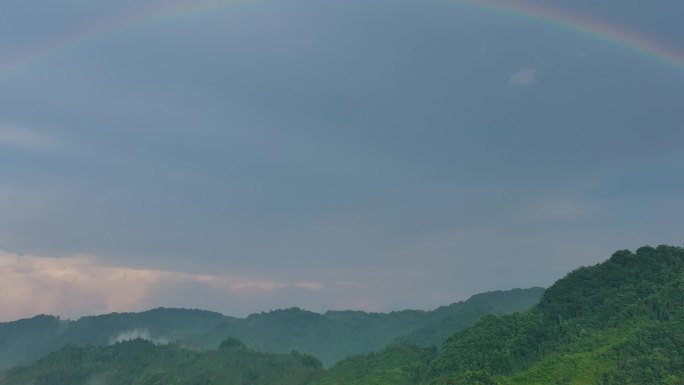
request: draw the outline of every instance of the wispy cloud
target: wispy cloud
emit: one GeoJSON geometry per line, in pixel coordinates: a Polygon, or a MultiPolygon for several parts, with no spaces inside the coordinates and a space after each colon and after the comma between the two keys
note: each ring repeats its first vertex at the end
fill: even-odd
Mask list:
{"type": "Polygon", "coordinates": [[[523,69],[513,74],[509,79],[509,84],[513,86],[530,86],[538,84],[538,71],[533,69],[523,69]]]}
{"type": "Polygon", "coordinates": [[[155,305],[152,296],[158,290],[174,286],[198,285],[212,292],[218,291],[235,296],[274,292],[286,288],[288,284],[263,279],[189,274],[169,271],[110,266],[102,263],[99,259],[87,256],[79,256],[59,258],[22,255],[0,250],[0,320],[10,320],[42,313],[47,313],[67,316],[122,311],[142,310],[155,305]]]}
{"type": "Polygon", "coordinates": [[[215,281],[216,286],[226,288],[229,292],[234,293],[274,292],[287,287],[287,283],[278,282],[270,280],[252,279],[240,279],[220,278],[215,281]]]}
{"type": "Polygon", "coordinates": [[[58,146],[58,141],[51,137],[37,131],[14,125],[0,125],[0,146],[8,146],[26,149],[38,149],[53,148],[58,146]]]}
{"type": "Polygon", "coordinates": [[[120,333],[116,336],[114,336],[109,340],[110,345],[119,342],[128,341],[138,339],[144,339],[159,345],[167,345],[170,341],[166,338],[156,338],[152,336],[148,330],[134,329],[136,330],[131,330],[120,333]]]}
{"type": "Polygon", "coordinates": [[[295,284],[295,287],[299,289],[315,291],[321,290],[325,289],[325,284],[321,282],[306,281],[302,281],[295,284]]]}

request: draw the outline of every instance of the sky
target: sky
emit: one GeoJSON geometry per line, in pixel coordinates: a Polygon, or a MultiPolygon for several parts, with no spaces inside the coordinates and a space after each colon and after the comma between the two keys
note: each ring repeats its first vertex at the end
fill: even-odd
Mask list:
{"type": "MultiPolygon", "coordinates": [[[[430,309],[492,290],[549,285],[575,268],[604,261],[615,251],[649,245],[684,243],[684,69],[591,36],[515,15],[462,6],[450,0],[235,0],[224,6],[98,32],[0,73],[0,322],[47,312],[69,318],[118,311],[138,311],[160,306],[208,309],[235,316],[294,306],[321,312],[331,309],[387,311],[409,308],[430,309]]],[[[190,0],[52,0],[4,0],[0,6],[0,69],[65,37],[170,4],[191,4],[190,0]]],[[[613,23],[684,53],[684,28],[677,16],[684,12],[682,1],[663,0],[645,10],[641,0],[544,2],[546,6],[613,23]]]]}

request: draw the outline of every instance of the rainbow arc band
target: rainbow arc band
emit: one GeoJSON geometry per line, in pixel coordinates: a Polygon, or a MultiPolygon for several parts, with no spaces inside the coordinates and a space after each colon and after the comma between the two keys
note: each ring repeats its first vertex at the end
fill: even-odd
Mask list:
{"type": "Polygon", "coordinates": [[[678,70],[684,71],[684,51],[644,34],[636,29],[631,29],[604,19],[599,19],[586,14],[581,14],[563,9],[541,5],[541,0],[536,2],[509,0],[445,0],[446,3],[456,3],[468,8],[478,9],[525,19],[554,28],[567,30],[583,36],[625,49],[639,55],[647,57],[678,70]]]}
{"type": "MultiPolygon", "coordinates": [[[[558,8],[553,8],[536,2],[512,0],[436,0],[442,3],[515,17],[524,19],[553,28],[562,29],[616,46],[646,57],[678,70],[684,71],[684,51],[632,29],[604,20],[558,8]]],[[[0,80],[22,72],[32,66],[59,54],[83,45],[92,44],[107,37],[152,24],[183,18],[193,17],[224,10],[231,7],[248,6],[257,4],[264,5],[272,0],[188,0],[139,9],[134,12],[121,17],[105,20],[82,29],[59,36],[4,59],[0,58],[0,80]]]]}

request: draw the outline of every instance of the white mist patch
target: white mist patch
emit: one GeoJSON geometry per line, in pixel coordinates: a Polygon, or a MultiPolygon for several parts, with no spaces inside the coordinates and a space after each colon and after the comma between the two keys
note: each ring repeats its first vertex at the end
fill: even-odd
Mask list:
{"type": "Polygon", "coordinates": [[[523,87],[532,86],[538,84],[538,71],[533,69],[523,69],[515,73],[510,77],[508,81],[509,85],[523,87]]]}
{"type": "Polygon", "coordinates": [[[118,334],[116,337],[110,338],[110,345],[121,342],[139,339],[147,340],[155,344],[160,345],[165,345],[171,342],[167,339],[162,337],[158,338],[153,338],[148,330],[142,330],[136,329],[134,330],[126,331],[118,334]]]}

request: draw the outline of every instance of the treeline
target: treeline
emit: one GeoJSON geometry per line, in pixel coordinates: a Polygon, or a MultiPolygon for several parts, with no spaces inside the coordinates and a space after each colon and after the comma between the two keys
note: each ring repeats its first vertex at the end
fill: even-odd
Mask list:
{"type": "Polygon", "coordinates": [[[261,385],[278,384],[288,385],[305,384],[320,376],[323,370],[321,362],[311,355],[294,352],[286,354],[262,353],[249,349],[237,339],[227,339],[217,350],[197,351],[177,344],[167,345],[156,345],[146,340],[136,339],[104,347],[80,347],[68,346],[43,358],[30,367],[17,368],[7,371],[2,379],[2,384],[23,385],[150,385],[173,384],[195,385],[228,384],[240,385],[245,384],[261,385]]]}
{"type": "Polygon", "coordinates": [[[575,270],[549,288],[535,307],[523,313],[484,316],[471,327],[451,335],[441,348],[423,347],[397,342],[378,352],[347,358],[327,370],[311,355],[292,352],[288,354],[266,354],[249,349],[236,339],[226,340],[218,350],[200,352],[177,344],[158,346],[140,340],[108,347],[66,348],[43,359],[33,366],[8,371],[3,383],[14,385],[35,384],[105,385],[132,384],[291,384],[312,385],[355,384],[442,385],[584,384],[601,385],[684,384],[684,249],[677,246],[641,247],[636,252],[618,251],[604,263],[575,270]]]}

